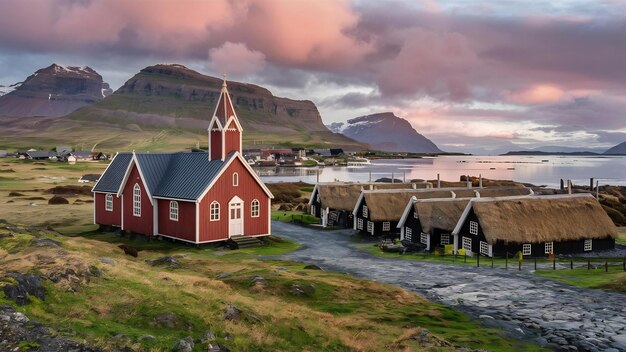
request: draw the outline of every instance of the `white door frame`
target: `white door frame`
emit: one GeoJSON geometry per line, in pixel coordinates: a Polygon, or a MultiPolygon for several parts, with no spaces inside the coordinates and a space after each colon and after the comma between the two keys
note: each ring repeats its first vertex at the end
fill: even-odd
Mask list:
{"type": "Polygon", "coordinates": [[[240,198],[238,196],[234,196],[228,203],[228,237],[239,235],[244,235],[244,201],[240,198]],[[239,216],[239,218],[236,217],[239,216]]]}

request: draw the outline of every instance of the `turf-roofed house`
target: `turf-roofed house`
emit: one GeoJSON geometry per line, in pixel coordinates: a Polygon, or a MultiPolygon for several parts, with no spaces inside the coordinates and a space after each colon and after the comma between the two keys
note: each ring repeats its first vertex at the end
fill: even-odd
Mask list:
{"type": "Polygon", "coordinates": [[[521,252],[522,256],[535,257],[614,249],[617,229],[598,201],[591,194],[574,194],[568,195],[534,196],[521,196],[497,198],[474,198],[469,201],[452,233],[455,238],[455,243],[467,253],[489,256],[504,256],[521,252]]]}
{"type": "Polygon", "coordinates": [[[452,233],[471,198],[490,197],[525,196],[529,196],[534,193],[530,188],[522,187],[496,187],[492,188],[452,189],[456,198],[426,199],[419,199],[413,196],[408,202],[397,226],[401,234],[399,239],[412,243],[419,243],[428,251],[454,244],[452,233]]]}
{"type": "Polygon", "coordinates": [[[242,128],[237,118],[225,81],[208,129],[209,152],[148,153],[117,153],[93,189],[95,199],[94,208],[94,222],[101,225],[118,227],[126,231],[151,236],[162,236],[196,244],[228,240],[229,238],[241,236],[261,237],[270,235],[271,201],[273,196],[242,156],[242,128]]]}

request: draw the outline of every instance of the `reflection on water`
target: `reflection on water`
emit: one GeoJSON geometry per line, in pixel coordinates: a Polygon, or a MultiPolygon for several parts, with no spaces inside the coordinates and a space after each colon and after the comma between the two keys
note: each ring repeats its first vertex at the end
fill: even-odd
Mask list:
{"type": "Polygon", "coordinates": [[[338,180],[345,181],[363,181],[373,180],[383,177],[394,177],[398,179],[435,179],[439,173],[442,180],[458,181],[461,175],[481,176],[492,179],[506,179],[554,187],[558,186],[560,179],[572,179],[575,184],[588,185],[591,177],[599,179],[601,184],[626,185],[626,157],[543,156],[446,156],[434,158],[413,159],[373,160],[372,165],[356,168],[339,167],[301,168],[254,168],[265,182],[286,182],[299,180],[310,183],[315,183],[319,172],[319,180],[325,182],[338,180]]]}

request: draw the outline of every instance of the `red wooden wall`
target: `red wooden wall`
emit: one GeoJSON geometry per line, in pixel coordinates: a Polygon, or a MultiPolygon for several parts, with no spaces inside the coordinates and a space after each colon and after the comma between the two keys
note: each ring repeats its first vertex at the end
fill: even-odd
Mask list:
{"type": "Polygon", "coordinates": [[[158,209],[158,230],[159,234],[183,239],[195,242],[196,240],[196,203],[192,202],[178,201],[178,214],[179,216],[178,221],[170,220],[170,200],[158,199],[158,209]]]}
{"type": "Polygon", "coordinates": [[[124,205],[123,214],[124,214],[123,229],[134,232],[146,235],[153,235],[153,208],[144,184],[139,175],[136,165],[133,165],[130,175],[122,193],[124,205]],[[139,184],[141,191],[141,216],[137,217],[133,215],[133,188],[135,184],[139,184]]]}
{"type": "Polygon", "coordinates": [[[210,151],[211,155],[210,156],[211,160],[217,160],[222,158],[222,132],[220,131],[210,131],[211,140],[210,141],[211,145],[210,147],[210,151]]]}
{"type": "Polygon", "coordinates": [[[268,198],[261,187],[256,182],[239,159],[235,159],[232,163],[201,201],[199,210],[200,220],[200,242],[228,239],[228,202],[236,195],[244,201],[243,209],[244,235],[264,235],[269,233],[269,205],[268,198]],[[210,204],[216,199],[220,204],[220,221],[210,221],[210,204]],[[251,218],[251,203],[254,198],[259,199],[260,207],[260,213],[259,217],[251,218]],[[239,176],[239,186],[235,187],[232,186],[232,176],[233,172],[237,172],[239,176]]]}
{"type": "MultiPolygon", "coordinates": [[[[225,156],[234,151],[238,151],[241,152],[240,147],[240,132],[235,130],[236,131],[228,130],[228,128],[225,132],[225,156]]],[[[234,120],[229,126],[229,128],[237,128],[234,120]]]]}
{"type": "Polygon", "coordinates": [[[121,198],[119,198],[114,194],[112,195],[113,203],[113,211],[106,211],[106,193],[95,193],[95,199],[94,197],[95,207],[95,222],[98,224],[116,226],[118,227],[121,226],[121,198]]]}

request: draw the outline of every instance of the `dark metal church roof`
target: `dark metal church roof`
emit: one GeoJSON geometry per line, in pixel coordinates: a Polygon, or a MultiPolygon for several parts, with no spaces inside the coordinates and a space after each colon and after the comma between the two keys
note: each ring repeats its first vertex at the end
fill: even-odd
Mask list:
{"type": "MultiPolygon", "coordinates": [[[[217,160],[209,161],[206,152],[195,152],[193,153],[147,153],[135,154],[147,188],[152,196],[190,200],[196,200],[230,160],[236,156],[234,152],[229,154],[225,161],[217,160]]],[[[93,190],[97,192],[118,192],[133,154],[129,153],[123,153],[116,156],[93,190]]]]}

